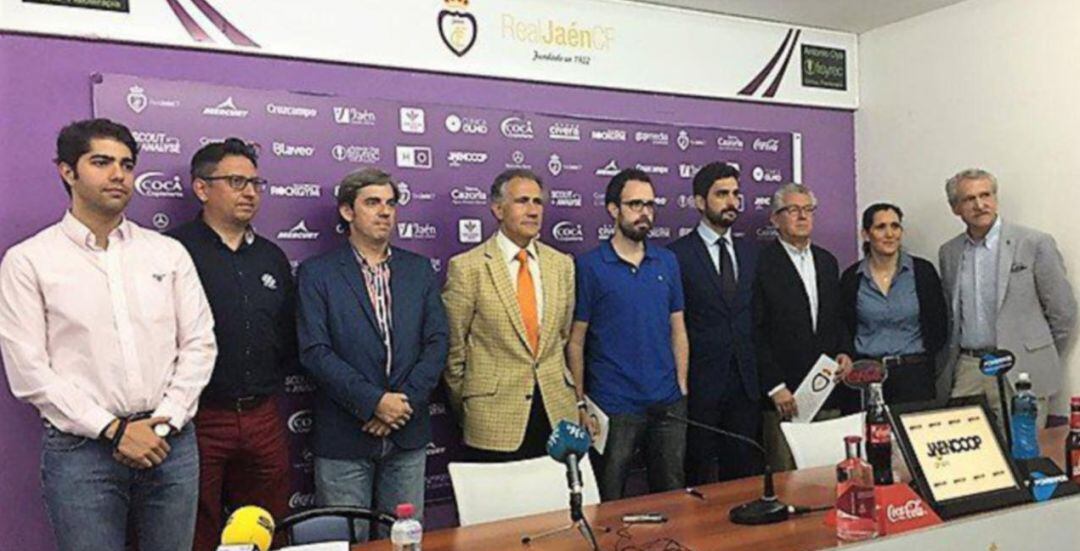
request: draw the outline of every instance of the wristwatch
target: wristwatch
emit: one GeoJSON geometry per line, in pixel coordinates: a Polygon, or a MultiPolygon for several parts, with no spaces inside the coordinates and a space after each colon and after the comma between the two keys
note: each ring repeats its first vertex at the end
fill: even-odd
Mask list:
{"type": "Polygon", "coordinates": [[[155,434],[161,438],[165,438],[171,434],[172,430],[171,426],[167,423],[162,423],[155,425],[153,429],[155,434]]]}

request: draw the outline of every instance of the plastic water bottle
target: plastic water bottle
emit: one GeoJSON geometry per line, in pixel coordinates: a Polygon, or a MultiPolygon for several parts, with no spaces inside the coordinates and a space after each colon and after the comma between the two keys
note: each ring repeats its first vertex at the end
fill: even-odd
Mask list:
{"type": "Polygon", "coordinates": [[[422,531],[422,524],[413,517],[415,510],[414,504],[409,503],[398,504],[395,511],[397,518],[391,528],[391,542],[393,551],[421,551],[422,531]]]}
{"type": "Polygon", "coordinates": [[[1021,372],[1018,377],[1016,384],[1016,393],[1011,400],[1011,421],[1013,442],[1012,449],[1012,455],[1014,459],[1029,459],[1039,457],[1040,453],[1036,427],[1037,411],[1037,400],[1031,389],[1031,384],[1029,376],[1026,372],[1021,372]]]}

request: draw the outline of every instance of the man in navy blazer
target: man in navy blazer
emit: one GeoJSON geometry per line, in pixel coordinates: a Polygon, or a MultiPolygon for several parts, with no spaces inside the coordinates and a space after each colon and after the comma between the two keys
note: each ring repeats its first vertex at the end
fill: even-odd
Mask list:
{"type": "MultiPolygon", "coordinates": [[[[298,274],[298,335],[301,363],[317,382],[312,443],[315,459],[316,502],[321,506],[350,504],[390,512],[400,503],[412,503],[421,515],[424,498],[426,447],[431,439],[428,401],[445,368],[448,350],[448,328],[437,281],[429,259],[390,245],[399,191],[388,174],[369,167],[344,177],[337,190],[338,213],[349,226],[349,244],[303,263],[298,274]]],[[[365,537],[367,526],[358,526],[365,537]]]]}
{"type": "MultiPolygon", "coordinates": [[[[678,259],[684,292],[686,324],[690,343],[688,412],[691,419],[757,440],[761,422],[759,382],[753,340],[753,309],[751,303],[756,256],[752,248],[733,238],[731,229],[743,204],[738,181],[739,169],[721,162],[714,162],[702,167],[693,180],[693,194],[696,207],[702,215],[698,227],[669,246],[678,259]]],[[[687,434],[686,480],[689,486],[749,476],[760,472],[762,465],[760,452],[743,442],[691,427],[687,434]]]]}

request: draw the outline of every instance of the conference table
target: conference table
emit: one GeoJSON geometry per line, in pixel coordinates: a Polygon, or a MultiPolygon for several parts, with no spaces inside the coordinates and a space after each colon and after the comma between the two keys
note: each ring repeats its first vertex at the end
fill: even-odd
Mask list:
{"type": "MultiPolygon", "coordinates": [[[[834,528],[824,525],[824,511],[792,518],[782,523],[760,526],[741,526],[729,522],[728,512],[733,506],[758,498],[762,490],[761,477],[753,477],[697,487],[704,499],[679,491],[647,495],[584,507],[602,550],[640,549],[653,551],[683,549],[704,550],[755,549],[774,551],[805,551],[839,547],[834,528]],[[667,517],[667,523],[622,525],[622,515],[657,511],[667,517]]],[[[425,551],[507,550],[538,551],[584,550],[589,547],[579,532],[570,531],[524,545],[520,537],[568,524],[568,511],[564,510],[484,524],[432,531],[424,534],[423,547],[425,551]]],[[[915,532],[928,541],[942,541],[957,549],[1029,549],[1025,546],[972,546],[969,539],[952,540],[948,532],[965,523],[968,533],[983,534],[994,529],[1017,531],[1024,529],[1003,515],[1025,515],[1023,522],[1056,522],[1063,519],[1080,519],[1080,495],[1058,500],[969,516],[915,532]]],[[[789,504],[815,507],[832,505],[835,500],[835,473],[833,467],[820,467],[775,474],[776,491],[781,500],[789,504]]],[[[1067,427],[1054,427],[1039,434],[1043,453],[1062,466],[1067,427]]],[[[1058,535],[1065,541],[1080,541],[1080,523],[1073,520],[1060,523],[1069,532],[1058,535]]],[[[381,551],[392,549],[388,540],[352,546],[353,551],[381,551]]],[[[843,546],[872,548],[908,534],[900,534],[866,543],[843,546]]],[[[527,499],[527,496],[499,496],[505,499],[527,499]]],[[[927,549],[924,544],[902,548],[927,549]]],[[[1040,549],[1064,549],[1039,545],[1040,549]]]]}

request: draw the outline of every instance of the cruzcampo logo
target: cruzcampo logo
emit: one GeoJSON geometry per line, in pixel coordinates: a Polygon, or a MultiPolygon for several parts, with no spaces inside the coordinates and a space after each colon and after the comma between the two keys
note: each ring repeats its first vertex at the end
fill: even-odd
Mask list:
{"type": "Polygon", "coordinates": [[[440,37],[449,50],[459,57],[463,56],[472,48],[476,41],[478,28],[475,16],[467,12],[469,0],[443,0],[446,8],[439,12],[437,20],[440,37]]]}
{"type": "Polygon", "coordinates": [[[802,86],[807,87],[822,88],[836,90],[847,90],[846,69],[846,51],[842,49],[822,47],[803,44],[801,48],[802,58],[802,86]]]}

